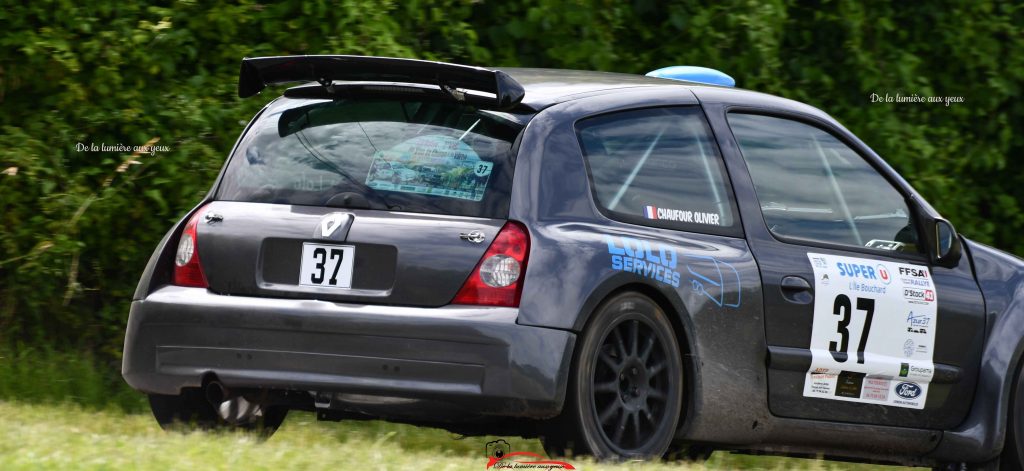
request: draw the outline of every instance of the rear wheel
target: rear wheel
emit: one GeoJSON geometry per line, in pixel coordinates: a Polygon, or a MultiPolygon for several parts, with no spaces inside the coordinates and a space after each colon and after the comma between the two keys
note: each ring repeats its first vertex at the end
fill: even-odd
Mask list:
{"type": "Polygon", "coordinates": [[[591,455],[600,460],[660,458],[669,448],[679,420],[682,403],[683,371],[679,346],[667,316],[651,299],[637,293],[625,293],[608,300],[599,307],[582,335],[570,377],[565,408],[552,429],[542,431],[542,441],[548,454],[558,456],[568,453],[591,455]]]}
{"type": "Polygon", "coordinates": [[[256,433],[268,439],[283,422],[287,414],[288,408],[279,406],[267,406],[250,403],[240,396],[222,402],[216,409],[199,388],[185,388],[180,395],[149,395],[149,403],[154,417],[163,430],[174,431],[215,430],[242,430],[256,433]]]}
{"type": "Polygon", "coordinates": [[[1014,385],[1010,403],[1006,437],[1002,453],[999,459],[999,469],[1019,471],[1024,468],[1024,374],[1018,371],[1014,385]]]}

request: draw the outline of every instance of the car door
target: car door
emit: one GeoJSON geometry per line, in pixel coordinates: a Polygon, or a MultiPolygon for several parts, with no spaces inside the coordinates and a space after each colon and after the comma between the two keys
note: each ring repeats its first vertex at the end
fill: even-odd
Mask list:
{"type": "Polygon", "coordinates": [[[984,332],[984,303],[966,255],[952,269],[929,265],[914,216],[922,205],[915,205],[909,188],[872,154],[827,121],[815,117],[762,110],[725,110],[724,106],[713,123],[725,150],[735,185],[749,185],[747,201],[741,201],[741,215],[763,282],[770,412],[775,416],[938,429],[956,426],[966,416],[973,397],[984,332]]]}

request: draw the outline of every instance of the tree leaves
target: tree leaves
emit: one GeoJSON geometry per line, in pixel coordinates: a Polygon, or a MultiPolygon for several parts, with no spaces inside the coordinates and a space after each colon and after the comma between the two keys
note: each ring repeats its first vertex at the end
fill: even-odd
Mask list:
{"type": "Polygon", "coordinates": [[[997,1],[887,4],[843,0],[822,2],[728,0],[711,4],[695,1],[532,0],[517,2],[446,0],[307,2],[176,2],[172,7],[89,0],[32,3],[0,12],[0,164],[0,187],[0,334],[13,339],[118,352],[131,292],[153,248],[172,222],[205,194],[246,121],[283,89],[277,86],[248,101],[235,96],[239,60],[246,56],[297,54],[359,54],[414,57],[482,65],[574,68],[639,73],[670,65],[689,64],[717,68],[737,78],[738,85],[807,102],[832,114],[892,164],[966,235],[1024,255],[1021,177],[1024,173],[1021,88],[1024,81],[1024,8],[997,1]],[[76,143],[141,145],[157,135],[170,151],[141,157],[121,174],[115,171],[131,153],[78,152],[76,143]],[[871,93],[964,97],[964,103],[942,104],[870,103],[871,93]]]}

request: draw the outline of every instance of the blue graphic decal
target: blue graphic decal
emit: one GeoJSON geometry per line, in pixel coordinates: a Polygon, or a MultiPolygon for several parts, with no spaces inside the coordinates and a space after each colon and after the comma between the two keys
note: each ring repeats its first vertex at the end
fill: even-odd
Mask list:
{"type": "Polygon", "coordinates": [[[674,248],[660,244],[655,248],[650,242],[627,237],[613,237],[605,235],[604,238],[611,256],[611,269],[637,274],[679,288],[681,276],[677,270],[678,255],[674,248]]]}
{"type": "Polygon", "coordinates": [[[694,291],[707,297],[720,307],[731,307],[735,308],[741,306],[741,291],[740,278],[738,272],[731,264],[720,261],[710,256],[686,255],[687,269],[691,276],[692,287],[694,291]]]}

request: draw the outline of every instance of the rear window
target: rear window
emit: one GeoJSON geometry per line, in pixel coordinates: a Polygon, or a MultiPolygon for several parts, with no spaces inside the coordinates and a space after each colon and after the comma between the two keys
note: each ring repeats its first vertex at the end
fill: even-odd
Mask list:
{"type": "Polygon", "coordinates": [[[496,218],[507,217],[513,167],[512,144],[522,127],[511,116],[449,102],[366,99],[336,100],[284,100],[284,106],[274,106],[261,116],[245,136],[232,157],[217,194],[220,200],[399,211],[496,218]]]}

